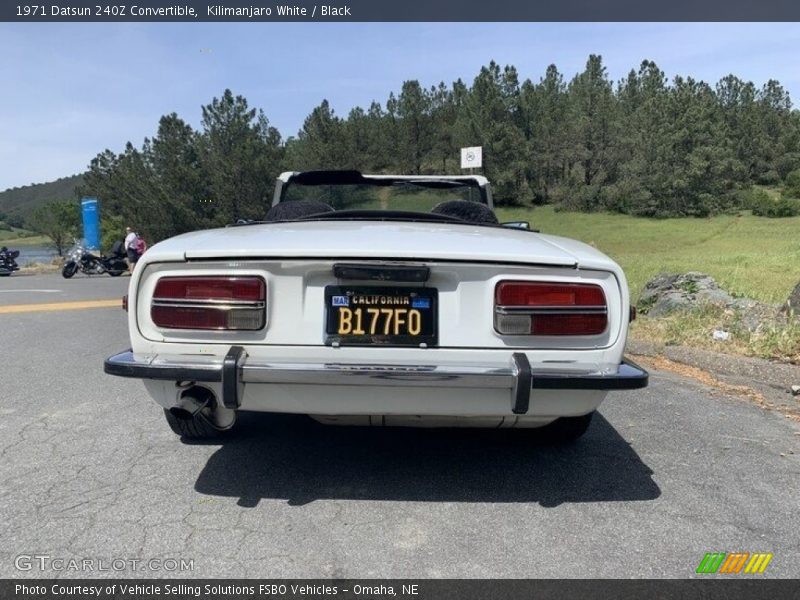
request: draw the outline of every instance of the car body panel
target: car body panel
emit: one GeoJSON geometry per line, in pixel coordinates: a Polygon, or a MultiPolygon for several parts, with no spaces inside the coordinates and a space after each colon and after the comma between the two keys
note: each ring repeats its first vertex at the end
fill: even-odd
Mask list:
{"type": "MultiPolygon", "coordinates": [[[[442,262],[431,260],[418,263],[430,267],[430,279],[423,284],[405,284],[402,288],[431,287],[438,290],[438,348],[526,348],[577,349],[606,348],[616,344],[624,329],[624,316],[628,308],[624,303],[620,280],[613,272],[570,268],[442,262]],[[594,283],[602,287],[607,298],[609,325],[603,334],[596,336],[502,336],[494,330],[494,288],[502,280],[594,283]]],[[[266,328],[256,331],[200,331],[159,329],[151,320],[149,302],[130,303],[131,326],[148,342],[198,342],[223,344],[323,345],[325,341],[324,329],[325,311],[324,295],[326,286],[351,283],[355,287],[374,287],[382,284],[368,281],[343,282],[333,276],[334,260],[280,260],[198,261],[186,263],[163,263],[151,262],[139,271],[138,294],[146,298],[151,297],[158,281],[162,276],[221,275],[232,273],[262,277],[267,283],[267,303],[266,328]]]]}
{"type": "MultiPolygon", "coordinates": [[[[327,422],[364,422],[386,424],[456,423],[489,426],[541,426],[559,417],[584,415],[596,409],[612,387],[600,385],[593,389],[594,382],[619,376],[629,323],[629,294],[624,272],[614,261],[588,244],[562,237],[495,225],[427,221],[410,213],[408,221],[361,218],[357,220],[310,219],[235,226],[183,234],[153,245],[137,264],[129,285],[129,320],[132,372],[138,368],[152,397],[165,408],[173,407],[190,381],[166,381],[146,376],[151,366],[185,364],[223,370],[236,379],[233,409],[310,414],[327,422]],[[339,279],[335,274],[335,264],[343,262],[369,266],[390,264],[424,267],[430,275],[423,282],[396,284],[404,288],[428,287],[437,289],[438,305],[437,339],[434,345],[398,347],[385,345],[341,346],[329,343],[325,332],[326,286],[381,286],[382,282],[339,279]],[[150,316],[151,298],[161,276],[255,275],[266,280],[266,325],[257,331],[201,331],[158,328],[150,316]],[[600,287],[605,295],[608,323],[603,334],[579,336],[500,335],[494,328],[495,286],[502,280],[561,283],[589,283],[600,287]],[[510,385],[467,386],[456,384],[449,373],[478,371],[508,372],[510,385]],[[537,390],[536,378],[563,374],[587,385],[537,390]],[[325,371],[333,366],[338,378],[340,369],[351,368],[362,376],[357,386],[335,377],[335,384],[325,384],[325,371]],[[522,415],[515,410],[515,389],[524,379],[529,397],[522,415]],[[416,368],[444,374],[414,382],[407,375],[416,368]],[[392,378],[391,368],[404,372],[402,377],[392,378]],[[518,369],[521,363],[529,370],[525,378],[518,369]],[[362,378],[372,368],[381,375],[362,378]],[[237,349],[232,366],[223,367],[237,349]]],[[[211,390],[216,398],[226,398],[225,377],[195,382],[211,390]]],[[[132,377],[122,367],[107,364],[107,372],[132,377]]],[[[646,372],[636,369],[640,386],[646,385],[646,372]]]]}
{"type": "Polygon", "coordinates": [[[159,243],[148,250],[150,261],[165,261],[247,257],[336,258],[433,259],[528,264],[609,269],[613,262],[589,245],[566,238],[517,229],[463,224],[365,221],[334,221],[316,220],[271,223],[198,231],[177,236],[159,243]]]}

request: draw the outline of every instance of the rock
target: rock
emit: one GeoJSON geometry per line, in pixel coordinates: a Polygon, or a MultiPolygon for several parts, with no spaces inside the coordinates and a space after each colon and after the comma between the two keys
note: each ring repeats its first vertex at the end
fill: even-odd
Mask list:
{"type": "Polygon", "coordinates": [[[677,309],[692,308],[700,304],[712,304],[726,306],[735,303],[735,299],[729,294],[720,288],[714,279],[707,274],[696,272],[690,272],[683,274],[660,274],[647,283],[640,297],[638,308],[641,313],[653,316],[660,316],[677,309]]]}
{"type": "Polygon", "coordinates": [[[726,331],[722,330],[714,330],[712,334],[713,339],[719,341],[727,341],[730,337],[730,333],[726,331]]]}
{"type": "MultiPolygon", "coordinates": [[[[641,314],[656,317],[662,316],[676,310],[690,310],[705,305],[714,305],[722,308],[731,316],[738,315],[738,324],[749,331],[755,331],[767,324],[785,323],[787,319],[786,313],[781,313],[777,307],[746,298],[736,298],[720,287],[714,279],[706,274],[698,272],[688,272],[684,274],[659,274],[647,283],[641,294],[637,309],[641,314]]],[[[725,341],[714,333],[716,340],[725,341]]],[[[800,303],[800,290],[797,295],[800,303]]]]}
{"type": "Polygon", "coordinates": [[[749,331],[755,331],[766,325],[785,325],[787,321],[787,315],[781,312],[778,307],[748,299],[737,299],[732,308],[738,311],[741,325],[749,331]]]}
{"type": "Polygon", "coordinates": [[[798,283],[790,294],[784,306],[784,310],[791,311],[800,316],[800,283],[798,283]]]}
{"type": "Polygon", "coordinates": [[[792,385],[791,388],[791,393],[796,396],[799,395],[800,395],[800,385],[792,385]]]}

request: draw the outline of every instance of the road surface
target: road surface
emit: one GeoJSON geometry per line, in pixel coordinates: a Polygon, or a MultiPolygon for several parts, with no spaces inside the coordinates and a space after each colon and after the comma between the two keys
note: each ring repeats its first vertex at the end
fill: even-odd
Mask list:
{"type": "Polygon", "coordinates": [[[800,424],[741,398],[732,398],[674,374],[654,372],[646,390],[611,394],[584,438],[568,448],[537,448],[523,432],[328,428],[296,415],[244,415],[238,435],[220,443],[185,444],[168,429],[160,408],[148,399],[140,382],[105,376],[102,359],[128,346],[125,315],[117,306],[129,277],[14,276],[0,280],[0,347],[4,350],[0,401],[0,577],[172,576],[189,577],[691,577],[706,552],[769,552],[775,555],[762,577],[800,576],[800,424]],[[136,559],[164,561],[102,572],[73,571],[54,559],[107,561],[136,559]],[[30,556],[49,555],[44,569],[30,556]],[[67,309],[40,307],[69,302],[67,309]],[[174,571],[171,559],[188,563],[174,571]]]}

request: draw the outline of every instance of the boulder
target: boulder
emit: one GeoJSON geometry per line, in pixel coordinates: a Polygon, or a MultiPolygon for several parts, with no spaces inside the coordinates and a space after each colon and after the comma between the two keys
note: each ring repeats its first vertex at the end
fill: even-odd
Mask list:
{"type": "Polygon", "coordinates": [[[697,272],[689,272],[684,274],[660,274],[647,283],[641,295],[637,308],[640,313],[653,317],[659,317],[676,310],[690,310],[705,305],[715,305],[738,314],[738,321],[742,327],[753,332],[766,323],[786,322],[786,315],[780,315],[777,307],[746,298],[736,298],[721,288],[713,278],[706,274],[697,272]]]}
{"type": "Polygon", "coordinates": [[[714,279],[707,274],[696,272],[689,272],[684,274],[659,274],[647,283],[640,297],[638,308],[640,312],[653,316],[660,316],[677,309],[693,308],[701,304],[711,304],[729,306],[737,300],[720,288],[714,279]]]}
{"type": "Polygon", "coordinates": [[[792,311],[796,315],[800,315],[800,283],[798,283],[790,294],[784,306],[784,310],[792,311]]]}

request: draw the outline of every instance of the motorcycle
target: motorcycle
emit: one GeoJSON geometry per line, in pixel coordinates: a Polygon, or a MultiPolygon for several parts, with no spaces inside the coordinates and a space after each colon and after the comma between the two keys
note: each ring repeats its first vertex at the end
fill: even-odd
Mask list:
{"type": "Polygon", "coordinates": [[[10,250],[4,246],[0,250],[0,276],[10,276],[15,271],[20,269],[15,259],[19,256],[20,252],[17,250],[10,250]]]}
{"type": "Polygon", "coordinates": [[[110,257],[94,254],[89,250],[84,242],[80,241],[75,243],[71,250],[67,253],[67,259],[62,270],[62,276],[69,279],[79,271],[88,275],[98,275],[107,273],[111,276],[115,277],[120,275],[128,270],[128,266],[118,248],[110,257]]]}

